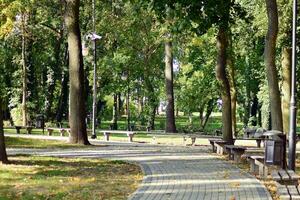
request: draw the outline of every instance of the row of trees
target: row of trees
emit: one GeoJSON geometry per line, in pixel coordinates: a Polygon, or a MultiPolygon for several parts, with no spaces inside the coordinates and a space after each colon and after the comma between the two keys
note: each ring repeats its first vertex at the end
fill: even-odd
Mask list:
{"type": "MultiPolygon", "coordinates": [[[[115,128],[124,103],[127,88],[130,88],[131,101],[136,103],[137,118],[142,124],[147,123],[153,130],[157,107],[163,98],[166,102],[166,132],[176,132],[174,112],[178,110],[191,115],[194,111],[199,113],[199,126],[204,128],[219,98],[222,98],[222,132],[225,140],[232,142],[233,137],[238,131],[236,127],[237,118],[244,122],[245,126],[256,125],[288,132],[288,107],[290,95],[290,77],[291,53],[290,49],[291,23],[291,0],[268,0],[263,1],[233,0],[200,1],[186,0],[173,1],[165,0],[158,1],[154,0],[144,1],[101,0],[96,2],[96,32],[104,38],[97,45],[98,58],[97,62],[98,114],[100,120],[108,110],[115,128]],[[120,79],[123,73],[127,74],[127,81],[120,79]],[[108,106],[111,100],[113,105],[108,106]]],[[[71,142],[75,143],[88,144],[85,119],[91,109],[92,55],[82,56],[82,50],[88,51],[91,45],[86,36],[92,32],[92,6],[89,0],[64,0],[55,2],[28,0],[1,1],[0,23],[1,89],[2,107],[5,120],[26,125],[39,113],[45,114],[47,121],[60,121],[68,119],[71,129],[71,142]]]]}

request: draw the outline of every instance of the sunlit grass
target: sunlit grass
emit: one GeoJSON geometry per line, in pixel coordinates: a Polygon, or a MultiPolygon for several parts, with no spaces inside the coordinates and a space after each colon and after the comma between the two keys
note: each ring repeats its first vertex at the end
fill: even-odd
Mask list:
{"type": "Polygon", "coordinates": [[[43,149],[66,148],[87,148],[91,146],[70,144],[64,141],[53,140],[33,139],[18,137],[7,137],[6,135],[5,139],[6,147],[9,148],[30,148],[43,149]]]}
{"type": "Polygon", "coordinates": [[[9,158],[12,164],[8,165],[0,165],[0,199],[16,200],[21,199],[56,199],[73,200],[78,199],[82,200],[99,199],[127,199],[128,196],[135,191],[142,178],[142,174],[138,166],[120,161],[110,161],[98,159],[78,159],[26,156],[10,156],[9,158]]]}

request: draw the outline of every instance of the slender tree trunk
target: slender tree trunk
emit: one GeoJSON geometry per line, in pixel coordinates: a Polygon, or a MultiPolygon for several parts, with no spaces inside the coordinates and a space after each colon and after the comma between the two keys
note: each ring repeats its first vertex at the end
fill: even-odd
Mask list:
{"type": "Polygon", "coordinates": [[[22,18],[22,124],[23,126],[27,126],[28,122],[27,115],[28,117],[27,110],[27,74],[26,57],[26,32],[25,27],[27,22],[26,21],[26,17],[23,13],[22,18]]]}
{"type": "Polygon", "coordinates": [[[56,120],[57,122],[61,122],[63,118],[63,115],[67,113],[68,109],[66,109],[68,106],[68,98],[69,94],[68,85],[68,80],[69,78],[68,73],[64,72],[64,74],[62,76],[61,85],[61,89],[59,101],[57,110],[56,115],[56,120]]]}
{"type": "Polygon", "coordinates": [[[203,120],[202,127],[203,131],[205,129],[206,125],[211,114],[213,112],[215,99],[211,99],[207,104],[206,112],[205,116],[203,120]]]}
{"type": "Polygon", "coordinates": [[[216,77],[219,82],[220,86],[220,90],[222,99],[222,127],[223,139],[229,143],[233,143],[232,128],[232,123],[231,104],[230,85],[228,79],[226,75],[226,63],[227,57],[226,53],[227,47],[227,36],[226,31],[225,29],[220,27],[219,30],[217,38],[217,42],[218,56],[216,68],[216,77]]]}
{"type": "Polygon", "coordinates": [[[269,89],[270,104],[271,116],[271,126],[273,130],[283,131],[283,123],[282,118],[281,101],[279,88],[278,81],[278,75],[275,63],[276,49],[276,43],[278,31],[278,15],[277,4],[276,0],[266,0],[266,4],[268,19],[268,31],[266,36],[264,56],[265,56],[265,63],[269,89]]]}
{"type": "Polygon", "coordinates": [[[154,89],[149,78],[147,71],[147,68],[145,71],[145,87],[147,91],[148,96],[148,106],[150,107],[148,115],[149,117],[147,121],[148,121],[148,125],[152,131],[153,130],[155,129],[155,123],[154,125],[156,114],[156,110],[158,106],[158,102],[156,98],[154,89]]]}
{"type": "Polygon", "coordinates": [[[118,117],[118,98],[117,94],[112,95],[114,96],[113,112],[113,120],[112,118],[113,125],[113,129],[116,130],[118,129],[118,123],[117,125],[118,117]]]}
{"type": "Polygon", "coordinates": [[[283,129],[284,133],[288,134],[289,130],[289,106],[291,95],[291,58],[292,53],[291,48],[283,48],[282,55],[282,94],[283,92],[282,99],[282,104],[283,124],[283,129]]]}
{"type": "Polygon", "coordinates": [[[236,113],[237,95],[235,81],[235,69],[233,59],[233,51],[231,41],[231,37],[229,37],[229,51],[227,59],[228,71],[228,77],[230,86],[231,104],[232,126],[232,130],[235,137],[237,137],[236,124],[236,113]]]}
{"type": "Polygon", "coordinates": [[[167,101],[166,114],[166,127],[165,131],[168,132],[175,133],[176,131],[175,119],[174,110],[174,101],[173,82],[173,63],[172,46],[172,42],[170,41],[166,41],[165,44],[165,72],[166,92],[167,101]]]}
{"type": "Polygon", "coordinates": [[[6,150],[5,143],[5,141],[3,127],[3,112],[2,107],[3,109],[3,103],[1,97],[0,98],[0,163],[7,164],[8,162],[6,150]]]}
{"type": "Polygon", "coordinates": [[[70,137],[69,139],[70,143],[89,144],[87,136],[86,125],[85,117],[86,119],[84,84],[84,73],[82,52],[81,41],[80,29],[79,24],[79,14],[80,0],[65,0],[66,4],[65,16],[64,17],[65,22],[68,33],[68,40],[69,62],[69,69],[70,87],[69,120],[71,131],[70,137]]]}
{"type": "Polygon", "coordinates": [[[202,127],[204,119],[204,115],[203,117],[204,113],[205,105],[204,103],[200,106],[199,113],[199,122],[201,123],[199,123],[201,127],[202,127]]]}
{"type": "Polygon", "coordinates": [[[258,104],[258,102],[259,104],[258,99],[256,95],[253,97],[251,109],[251,118],[252,118],[251,122],[252,124],[250,125],[255,126],[257,125],[257,118],[258,104]]]}
{"type": "Polygon", "coordinates": [[[250,66],[248,57],[247,56],[245,62],[246,66],[245,75],[246,83],[246,87],[245,85],[246,91],[246,96],[244,104],[244,120],[243,118],[244,125],[246,128],[249,124],[250,112],[250,101],[251,97],[250,84],[250,66]]]}

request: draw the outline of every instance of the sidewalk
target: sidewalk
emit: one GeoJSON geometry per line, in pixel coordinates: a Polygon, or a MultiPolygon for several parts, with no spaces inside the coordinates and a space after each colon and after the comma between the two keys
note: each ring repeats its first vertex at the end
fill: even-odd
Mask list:
{"type": "Polygon", "coordinates": [[[101,142],[95,142],[99,144],[107,144],[107,146],[101,147],[93,147],[86,149],[48,150],[18,149],[8,149],[8,154],[14,154],[23,153],[52,156],[81,157],[115,159],[138,163],[142,168],[145,174],[143,182],[135,193],[131,195],[130,200],[200,200],[210,200],[235,200],[242,199],[253,200],[272,199],[264,186],[254,177],[242,171],[228,162],[220,159],[215,155],[209,153],[207,147],[191,147],[169,146],[129,143],[123,143],[111,142],[107,143],[101,142]]]}

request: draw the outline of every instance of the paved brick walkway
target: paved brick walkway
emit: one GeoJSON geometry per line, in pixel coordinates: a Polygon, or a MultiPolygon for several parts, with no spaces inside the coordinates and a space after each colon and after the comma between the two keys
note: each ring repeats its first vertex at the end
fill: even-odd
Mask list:
{"type": "Polygon", "coordinates": [[[242,199],[247,200],[272,200],[265,187],[256,179],[252,176],[243,172],[228,162],[220,159],[215,155],[209,153],[206,147],[169,147],[144,144],[112,143],[106,143],[107,147],[97,147],[85,149],[54,150],[28,150],[8,149],[9,154],[22,153],[32,153],[41,155],[62,156],[78,157],[101,158],[124,160],[139,163],[143,168],[145,175],[143,182],[140,187],[129,199],[134,200],[224,200],[238,200],[242,199]]]}

